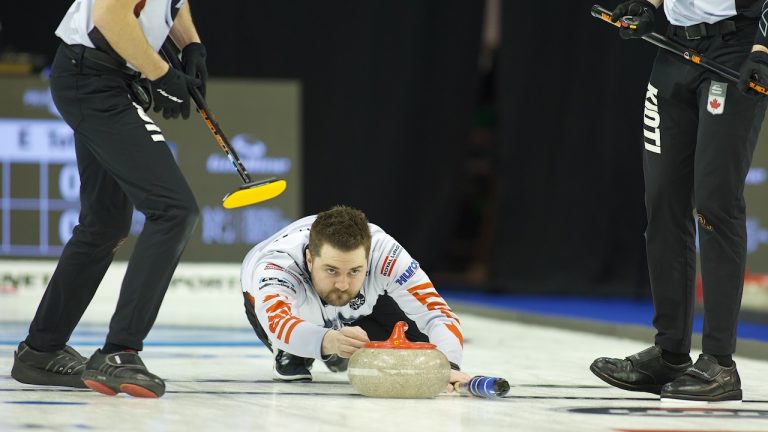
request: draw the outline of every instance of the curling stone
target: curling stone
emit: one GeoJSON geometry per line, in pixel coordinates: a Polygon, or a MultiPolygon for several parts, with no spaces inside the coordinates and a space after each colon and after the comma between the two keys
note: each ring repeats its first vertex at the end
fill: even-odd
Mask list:
{"type": "Polygon", "coordinates": [[[387,398],[431,398],[445,390],[450,378],[450,365],[444,354],[437,350],[435,344],[419,342],[410,342],[404,334],[408,327],[405,322],[401,321],[396,324],[388,341],[369,342],[353,354],[349,361],[348,376],[352,387],[365,396],[387,398]]]}

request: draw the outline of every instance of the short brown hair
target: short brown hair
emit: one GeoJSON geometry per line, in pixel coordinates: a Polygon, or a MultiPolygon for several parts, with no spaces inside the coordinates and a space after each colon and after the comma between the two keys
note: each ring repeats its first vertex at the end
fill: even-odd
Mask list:
{"type": "Polygon", "coordinates": [[[371,246],[371,235],[366,216],[362,211],[344,205],[339,205],[318,214],[310,229],[309,246],[310,253],[313,257],[318,256],[323,245],[328,244],[335,248],[345,252],[352,251],[363,245],[368,258],[371,246]]]}

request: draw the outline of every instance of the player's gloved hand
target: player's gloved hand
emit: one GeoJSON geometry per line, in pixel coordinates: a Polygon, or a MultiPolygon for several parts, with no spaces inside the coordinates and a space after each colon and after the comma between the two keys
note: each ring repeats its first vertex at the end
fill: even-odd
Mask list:
{"type": "Polygon", "coordinates": [[[167,73],[159,78],[151,82],[153,91],[154,112],[158,112],[162,111],[164,119],[177,118],[180,114],[184,120],[190,116],[190,99],[189,88],[199,86],[199,80],[193,78],[173,68],[169,68],[167,73]]]}
{"type": "Polygon", "coordinates": [[[206,94],[206,85],[208,77],[206,62],[207,51],[204,45],[194,41],[183,48],[181,54],[181,59],[184,66],[184,71],[189,76],[198,79],[201,85],[197,86],[204,98],[206,94]]]}
{"type": "Polygon", "coordinates": [[[630,17],[624,22],[630,22],[634,28],[623,23],[619,31],[620,37],[624,39],[640,38],[654,31],[656,6],[647,0],[629,0],[618,5],[612,13],[611,18],[612,23],[626,17],[630,17]]]}
{"type": "Polygon", "coordinates": [[[749,84],[750,80],[755,82],[765,87],[768,87],[768,53],[761,51],[754,51],[749,54],[746,60],[742,65],[739,72],[739,78],[738,87],[741,92],[747,95],[757,97],[763,95],[749,88],[749,84]]]}

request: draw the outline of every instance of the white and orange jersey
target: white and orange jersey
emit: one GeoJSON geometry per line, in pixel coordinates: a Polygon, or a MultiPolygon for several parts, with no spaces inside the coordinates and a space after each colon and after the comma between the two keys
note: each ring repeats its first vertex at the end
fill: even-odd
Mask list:
{"type": "Polygon", "coordinates": [[[310,226],[317,216],[308,216],[293,223],[254,247],[246,256],[241,271],[241,281],[244,291],[254,307],[256,317],[268,335],[273,346],[298,356],[312,358],[321,358],[321,343],[326,332],[332,329],[339,329],[371,313],[379,295],[388,294],[439,350],[454,364],[461,365],[463,337],[459,319],[438,293],[426,274],[419,265],[395,240],[376,225],[370,224],[372,242],[367,274],[359,295],[343,306],[328,305],[321,300],[312,286],[309,272],[305,263],[305,250],[308,246],[310,226]]]}

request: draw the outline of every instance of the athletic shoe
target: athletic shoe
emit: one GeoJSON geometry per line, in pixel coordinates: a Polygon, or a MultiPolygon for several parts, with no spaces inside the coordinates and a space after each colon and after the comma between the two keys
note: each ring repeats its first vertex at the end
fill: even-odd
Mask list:
{"type": "Polygon", "coordinates": [[[39,352],[29,347],[25,342],[21,342],[14,354],[14,360],[11,375],[16,381],[27,384],[61,386],[79,388],[86,388],[81,379],[87,359],[70,346],[66,346],[61,350],[50,352],[39,352]]]}
{"type": "Polygon", "coordinates": [[[275,349],[275,359],[273,369],[273,379],[277,381],[284,381],[288,382],[301,381],[311,381],[312,377],[310,370],[315,359],[301,357],[291,354],[279,349],[275,349]]]}
{"type": "Polygon", "coordinates": [[[334,354],[330,356],[327,360],[323,360],[323,362],[328,369],[330,371],[335,373],[347,371],[348,368],[349,358],[344,358],[334,354]]]}
{"type": "Polygon", "coordinates": [[[135,397],[154,398],[162,396],[165,391],[165,384],[162,379],[148,371],[137,352],[129,350],[106,355],[99,348],[90,358],[82,375],[82,379],[89,388],[100,393],[112,396],[118,393],[123,392],[135,397]]]}
{"type": "Polygon", "coordinates": [[[654,346],[623,359],[609,358],[602,357],[595,360],[589,368],[598,378],[611,385],[624,390],[646,392],[660,394],[663,385],[673,381],[685,373],[691,365],[691,360],[681,365],[673,365],[663,360],[661,347],[654,346]]]}
{"type": "Polygon", "coordinates": [[[725,401],[740,401],[742,397],[741,382],[735,363],[729,367],[720,366],[715,358],[706,354],[701,354],[696,363],[681,376],[673,381],[663,386],[661,393],[662,400],[670,399],[679,400],[716,402],[725,401]]]}

